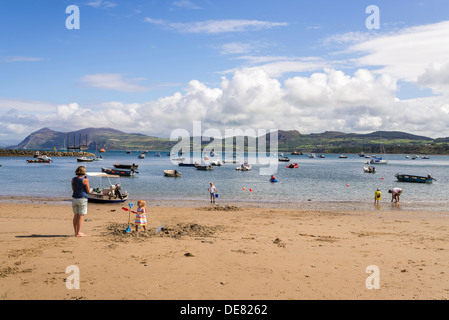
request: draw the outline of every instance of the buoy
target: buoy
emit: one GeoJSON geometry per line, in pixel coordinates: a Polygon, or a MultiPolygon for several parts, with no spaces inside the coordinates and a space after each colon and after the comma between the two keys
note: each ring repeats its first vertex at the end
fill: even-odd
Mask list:
{"type": "Polygon", "coordinates": [[[248,190],[251,192],[254,190],[250,189],[248,190]]]}
{"type": "Polygon", "coordinates": [[[349,187],[349,184],[345,185],[348,187],[349,187]]]}
{"type": "Polygon", "coordinates": [[[243,187],[243,191],[247,190],[245,189],[247,188],[243,187]]]}
{"type": "Polygon", "coordinates": [[[384,180],[384,177],[382,177],[382,180],[384,180]]]}

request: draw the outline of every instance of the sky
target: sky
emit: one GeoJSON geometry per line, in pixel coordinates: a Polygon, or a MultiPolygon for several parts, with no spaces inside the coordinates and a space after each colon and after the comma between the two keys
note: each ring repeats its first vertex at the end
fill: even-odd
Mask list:
{"type": "Polygon", "coordinates": [[[45,127],[64,132],[90,127],[107,127],[166,138],[177,129],[192,131],[194,121],[200,121],[202,130],[215,129],[223,132],[227,129],[262,129],[297,130],[303,134],[330,131],[366,133],[379,130],[408,132],[436,138],[449,136],[449,2],[445,0],[378,1],[350,0],[339,1],[197,0],[39,0],[0,1],[0,146],[19,142],[31,133],[45,127]]]}

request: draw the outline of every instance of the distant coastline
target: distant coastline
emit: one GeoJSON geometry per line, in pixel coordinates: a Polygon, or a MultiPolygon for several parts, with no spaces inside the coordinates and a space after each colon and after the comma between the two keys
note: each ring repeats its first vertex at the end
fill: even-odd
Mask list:
{"type": "MultiPolygon", "coordinates": [[[[57,151],[39,151],[39,154],[44,155],[51,157],[79,157],[83,156],[90,157],[96,156],[95,155],[89,152],[69,152],[61,151],[63,152],[57,151]]],[[[0,149],[0,157],[34,157],[34,154],[35,156],[37,150],[29,150],[7,149],[0,149]]]]}

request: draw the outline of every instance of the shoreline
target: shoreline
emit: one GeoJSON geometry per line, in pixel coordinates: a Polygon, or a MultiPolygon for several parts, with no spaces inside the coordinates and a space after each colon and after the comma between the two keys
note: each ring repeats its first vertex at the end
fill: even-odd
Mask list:
{"type": "MultiPolygon", "coordinates": [[[[283,200],[276,201],[272,200],[268,201],[221,199],[216,202],[216,206],[223,206],[227,205],[239,207],[254,208],[287,209],[307,211],[361,211],[366,212],[389,211],[430,212],[437,213],[448,214],[449,201],[433,202],[425,202],[417,201],[413,202],[407,201],[402,201],[399,205],[391,203],[389,199],[384,200],[380,206],[376,206],[370,201],[349,201],[345,200],[337,201],[282,201],[283,200]]],[[[158,199],[149,197],[145,198],[148,207],[160,207],[183,208],[202,207],[211,205],[208,199],[201,200],[195,199],[181,199],[177,198],[169,199],[158,199]]],[[[28,197],[0,195],[0,204],[15,203],[13,204],[25,203],[29,204],[36,203],[55,205],[71,205],[71,197],[40,197],[34,196],[28,197]]],[[[116,207],[125,206],[127,202],[137,203],[137,199],[130,198],[126,203],[112,204],[116,207]]]]}

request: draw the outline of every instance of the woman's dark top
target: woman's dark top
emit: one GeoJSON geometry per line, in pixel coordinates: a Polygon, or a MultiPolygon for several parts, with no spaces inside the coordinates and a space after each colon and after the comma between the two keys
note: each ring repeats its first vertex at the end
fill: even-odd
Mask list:
{"type": "Polygon", "coordinates": [[[88,196],[86,192],[86,186],[83,184],[84,178],[81,178],[75,177],[72,179],[73,191],[72,198],[78,199],[83,198],[88,198],[88,196]]]}

